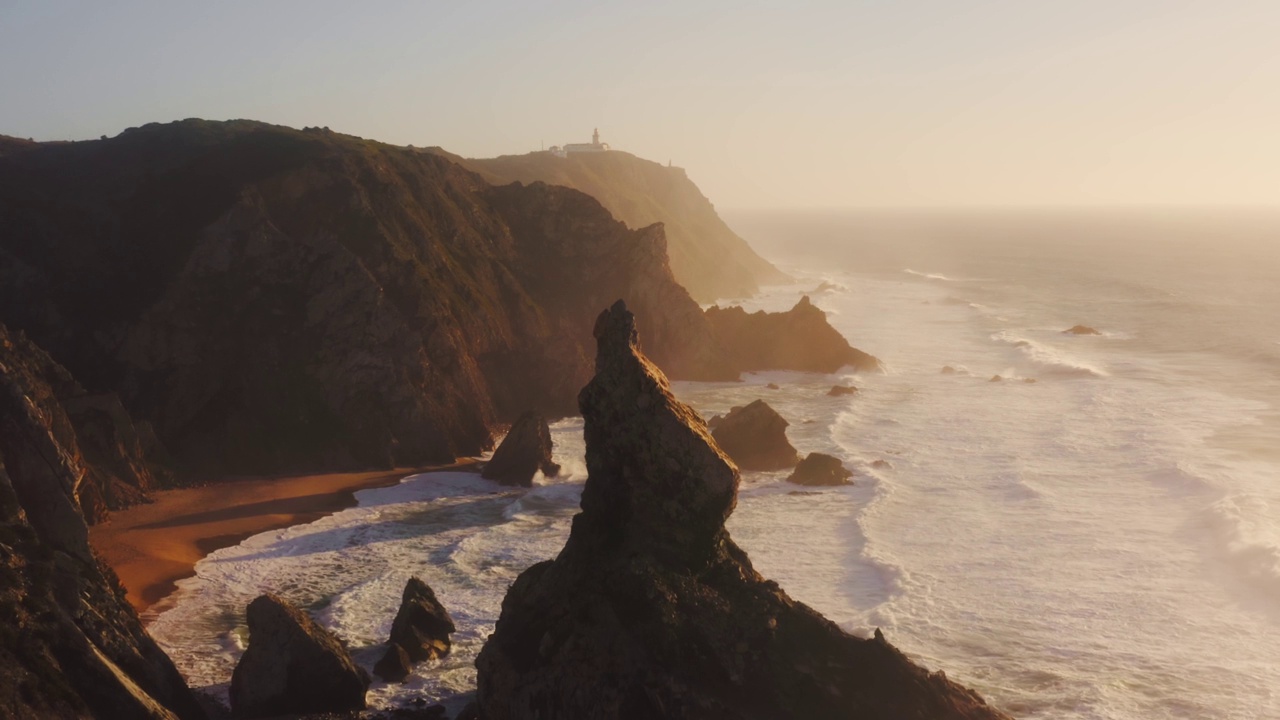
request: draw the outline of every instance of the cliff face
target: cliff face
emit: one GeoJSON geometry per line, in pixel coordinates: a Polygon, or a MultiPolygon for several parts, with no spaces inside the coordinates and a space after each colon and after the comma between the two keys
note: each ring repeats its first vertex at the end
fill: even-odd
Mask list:
{"type": "Polygon", "coordinates": [[[72,416],[60,402],[58,384],[70,379],[35,346],[0,325],[0,617],[0,715],[9,718],[199,718],[203,715],[175,667],[144,631],[113,573],[96,559],[89,546],[85,520],[79,509],[99,470],[84,449],[97,440],[79,438],[72,416]]]}
{"type": "Polygon", "coordinates": [[[489,426],[529,409],[554,415],[573,412],[575,392],[591,373],[588,308],[620,295],[636,306],[652,336],[651,352],[681,377],[727,379],[737,374],[713,343],[705,317],[671,275],[661,226],[629,230],[590,198],[571,189],[541,185],[495,187],[446,159],[318,130],[300,131],[243,121],[216,123],[192,120],[133,129],[111,140],[39,146],[0,157],[0,318],[30,334],[94,393],[116,391],[132,416],[150,421],[183,470],[203,475],[425,464],[480,452],[490,444],[489,426]]]}
{"type": "Polygon", "coordinates": [[[882,638],[860,639],[849,635],[760,576],[723,526],[736,504],[739,473],[712,440],[701,417],[671,396],[665,376],[639,351],[634,318],[620,302],[601,315],[594,329],[598,344],[595,376],[580,394],[589,476],[569,539],[558,557],[525,570],[508,591],[497,626],[478,658],[478,711],[485,720],[560,717],[672,718],[841,718],[962,720],[1008,720],[972,692],[916,665],[882,638]]]}
{"type": "Polygon", "coordinates": [[[762,284],[787,281],[787,277],[760,257],[722,221],[711,203],[680,168],[667,167],[618,150],[604,153],[575,153],[563,159],[543,152],[486,159],[455,159],[496,184],[539,181],[578,189],[596,199],[615,217],[636,229],[660,222],[665,226],[672,271],[677,279],[699,302],[708,303],[720,298],[750,296],[762,284]]]}

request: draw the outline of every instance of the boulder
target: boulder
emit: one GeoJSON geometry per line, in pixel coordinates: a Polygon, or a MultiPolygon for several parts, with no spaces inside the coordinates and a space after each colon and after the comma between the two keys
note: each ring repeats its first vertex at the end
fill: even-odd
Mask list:
{"type": "Polygon", "coordinates": [[[368,675],[354,663],[347,650],[337,638],[312,620],[308,614],[274,595],[266,594],[255,599],[248,606],[249,645],[233,671],[230,689],[231,710],[240,718],[256,718],[280,715],[362,710],[366,707],[365,693],[370,682],[368,675]]]}
{"type": "Polygon", "coordinates": [[[780,470],[794,467],[799,459],[798,453],[788,440],[785,432],[789,423],[761,399],[744,406],[732,408],[716,427],[713,436],[718,445],[742,470],[780,470]]]}
{"type": "Polygon", "coordinates": [[[796,467],[792,474],[787,478],[787,482],[795,484],[811,486],[822,486],[845,485],[853,484],[851,480],[852,472],[846,469],[839,458],[821,453],[809,453],[796,467]]]}
{"type": "Polygon", "coordinates": [[[437,599],[432,589],[418,577],[412,577],[407,583],[403,593],[401,605],[393,622],[389,640],[390,645],[402,647],[414,663],[436,659],[447,654],[451,648],[450,635],[457,630],[448,612],[437,599]]]}
{"type": "Polygon", "coordinates": [[[387,682],[402,682],[410,676],[413,664],[406,650],[398,644],[393,643],[388,645],[386,653],[375,665],[373,671],[375,675],[387,682]]]}
{"type": "Polygon", "coordinates": [[[724,527],[737,499],[739,472],[711,438],[698,414],[672,396],[666,377],[639,351],[633,315],[619,302],[601,315],[594,330],[598,345],[595,376],[580,394],[589,477],[567,542],[555,559],[538,563],[522,573],[508,591],[494,631],[477,658],[476,717],[494,720],[545,718],[625,718],[781,720],[824,718],[929,718],[935,720],[1005,720],[973,692],[915,664],[885,640],[855,638],[759,575],[724,527]]]}
{"type": "Polygon", "coordinates": [[[540,470],[546,475],[554,477],[561,467],[552,460],[553,445],[547,421],[538,413],[526,412],[519,417],[482,471],[482,477],[495,480],[504,485],[532,486],[532,477],[540,470]]]}
{"type": "Polygon", "coordinates": [[[1078,324],[1062,332],[1065,334],[1082,335],[1100,335],[1101,333],[1097,330],[1088,326],[1078,324]]]}
{"type": "Polygon", "coordinates": [[[826,395],[833,397],[845,396],[854,394],[858,391],[858,387],[837,385],[831,388],[826,395]]]}

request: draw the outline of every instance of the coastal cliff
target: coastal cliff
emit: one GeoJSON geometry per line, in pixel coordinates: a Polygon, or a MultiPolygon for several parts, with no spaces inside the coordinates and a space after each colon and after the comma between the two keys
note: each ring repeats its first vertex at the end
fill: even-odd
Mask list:
{"type": "Polygon", "coordinates": [[[637,229],[661,222],[665,227],[672,273],[697,301],[704,303],[727,297],[745,297],[754,293],[760,285],[788,281],[788,277],[754,252],[749,245],[723,222],[710,202],[681,168],[665,166],[622,151],[597,153],[573,153],[564,158],[545,152],[485,159],[452,158],[496,184],[539,181],[575,188],[595,198],[616,218],[637,229]]]}
{"type": "Polygon", "coordinates": [[[254,122],[190,120],[127,130],[115,138],[75,143],[15,143],[0,162],[0,320],[27,332],[95,396],[114,392],[129,415],[152,426],[182,476],[328,471],[434,464],[480,453],[491,446],[491,429],[529,410],[555,417],[575,413],[575,392],[591,375],[590,309],[622,296],[642,319],[649,355],[674,378],[727,381],[755,367],[723,348],[704,313],[672,275],[663,225],[630,229],[583,192],[539,182],[496,186],[444,157],[313,128],[301,131],[254,122]]]}
{"type": "MultiPolygon", "coordinates": [[[[80,510],[90,489],[103,480],[103,470],[85,449],[97,441],[80,434],[60,395],[71,378],[31,342],[0,325],[0,614],[5,618],[0,633],[0,717],[22,719],[111,717],[120,719],[193,720],[204,716],[175,667],[143,629],[113,573],[96,558],[89,546],[86,522],[80,510]]],[[[135,455],[120,460],[143,460],[135,455]]]]}

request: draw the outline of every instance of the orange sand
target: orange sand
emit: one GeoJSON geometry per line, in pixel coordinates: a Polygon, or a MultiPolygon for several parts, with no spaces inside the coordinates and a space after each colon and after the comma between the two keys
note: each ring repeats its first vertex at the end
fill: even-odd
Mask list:
{"type": "Polygon", "coordinates": [[[156,603],[176,589],[176,581],[194,575],[194,565],[215,550],[233,545],[255,534],[315,520],[355,505],[354,493],[361,489],[394,485],[407,476],[426,471],[457,469],[473,463],[465,460],[457,465],[418,469],[227,480],[201,487],[156,492],[154,502],[111,513],[110,519],[90,529],[90,542],[99,555],[116,571],[127,591],[128,601],[140,612],[156,603]]]}

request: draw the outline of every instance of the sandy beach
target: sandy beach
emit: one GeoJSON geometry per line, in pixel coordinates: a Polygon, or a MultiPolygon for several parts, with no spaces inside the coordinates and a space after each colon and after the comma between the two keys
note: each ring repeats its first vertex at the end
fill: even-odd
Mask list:
{"type": "Polygon", "coordinates": [[[89,529],[91,543],[96,552],[115,570],[127,590],[127,599],[140,612],[159,602],[176,588],[176,581],[193,575],[195,564],[215,550],[234,545],[255,534],[307,522],[355,505],[354,495],[358,490],[394,485],[405,477],[418,473],[472,466],[469,460],[454,465],[384,471],[233,479],[193,488],[155,492],[154,502],[112,513],[108,520],[89,529]]]}

